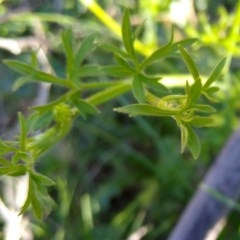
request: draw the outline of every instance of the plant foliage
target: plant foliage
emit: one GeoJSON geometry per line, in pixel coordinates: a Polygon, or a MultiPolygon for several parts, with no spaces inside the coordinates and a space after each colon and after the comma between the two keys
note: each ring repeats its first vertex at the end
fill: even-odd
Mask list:
{"type": "Polygon", "coordinates": [[[85,63],[84,59],[97,47],[94,35],[89,35],[78,47],[74,41],[74,36],[71,28],[62,33],[62,42],[66,57],[65,78],[40,71],[34,62],[28,64],[14,60],[8,60],[4,63],[10,68],[24,76],[24,78],[19,78],[14,85],[15,90],[30,82],[45,82],[65,89],[65,93],[53,101],[41,106],[33,106],[31,116],[25,117],[19,112],[19,121],[20,129],[19,134],[14,141],[0,141],[0,175],[18,176],[28,174],[29,180],[28,196],[20,211],[21,215],[31,206],[37,218],[41,219],[48,210],[52,203],[47,193],[47,188],[55,183],[46,176],[39,173],[34,168],[37,160],[56,143],[66,136],[70,130],[74,120],[79,116],[85,119],[91,114],[99,114],[97,106],[102,103],[110,100],[128,91],[132,91],[136,102],[132,104],[113,109],[117,112],[124,113],[134,117],[140,116],[159,117],[169,117],[175,120],[180,129],[181,137],[181,147],[182,151],[187,147],[191,152],[194,158],[198,158],[201,148],[199,139],[195,131],[195,127],[199,128],[216,126],[218,122],[214,114],[216,109],[209,104],[201,103],[202,96],[214,101],[214,94],[218,89],[212,84],[222,77],[222,70],[225,63],[225,58],[220,61],[204,83],[193,59],[185,48],[192,45],[197,39],[190,39],[174,42],[174,29],[172,29],[170,39],[165,45],[161,46],[146,58],[139,57],[134,46],[137,34],[132,30],[129,11],[125,9],[122,22],[122,38],[125,51],[113,45],[103,46],[112,53],[116,64],[102,67],[85,63]],[[169,88],[161,83],[161,72],[151,75],[147,74],[147,68],[153,64],[158,64],[166,58],[178,54],[183,60],[193,80],[191,85],[187,80],[183,94],[173,94],[169,88]],[[85,82],[85,77],[96,76],[102,74],[121,79],[112,81],[103,82],[99,81],[93,82],[85,82]],[[42,124],[42,119],[48,115],[48,120],[46,124],[42,124]]]}

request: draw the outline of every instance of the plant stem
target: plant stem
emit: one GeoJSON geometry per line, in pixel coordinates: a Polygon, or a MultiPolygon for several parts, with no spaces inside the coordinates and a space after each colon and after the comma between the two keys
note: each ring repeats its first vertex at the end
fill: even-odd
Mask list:
{"type": "Polygon", "coordinates": [[[105,102],[111,99],[123,94],[131,89],[131,85],[128,83],[121,83],[115,86],[111,87],[110,87],[102,91],[98,92],[85,100],[89,101],[88,102],[94,105],[97,105],[105,102]]]}
{"type": "Polygon", "coordinates": [[[129,81],[122,80],[118,81],[114,80],[115,81],[110,81],[98,82],[82,83],[81,83],[80,87],[82,90],[86,90],[100,88],[105,88],[115,86],[120,84],[124,82],[129,83],[129,81]]]}

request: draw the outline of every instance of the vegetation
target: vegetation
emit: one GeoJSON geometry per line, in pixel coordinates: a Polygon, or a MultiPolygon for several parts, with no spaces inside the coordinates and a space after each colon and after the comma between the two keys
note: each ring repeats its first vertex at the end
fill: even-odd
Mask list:
{"type": "MultiPolygon", "coordinates": [[[[87,11],[86,1],[67,0],[59,9],[51,3],[36,6],[23,12],[15,12],[6,18],[2,17],[1,35],[19,42],[31,34],[43,42],[31,51],[20,51],[18,56],[13,56],[2,50],[3,65],[1,67],[4,74],[1,83],[1,101],[8,120],[3,125],[4,129],[0,144],[0,174],[15,177],[28,175],[28,191],[26,199],[20,210],[20,214],[34,213],[32,229],[37,239],[130,239],[130,235],[141,230],[145,239],[166,239],[207,168],[221,148],[230,132],[236,127],[237,120],[236,111],[238,107],[239,71],[236,67],[239,55],[240,2],[236,3],[236,11],[228,13],[224,6],[219,7],[219,21],[207,23],[207,12],[199,12],[199,29],[195,30],[190,24],[183,29],[160,22],[149,27],[148,19],[144,22],[144,0],[139,6],[102,1],[102,5],[117,12],[116,18],[121,24],[114,21],[97,3],[89,1],[87,6],[93,13],[87,11]],[[41,105],[31,105],[40,87],[51,88],[48,102],[41,101],[41,105]],[[14,138],[7,135],[8,129],[12,129],[18,115],[19,131],[14,133],[14,138]],[[137,16],[140,24],[133,25],[133,16],[137,16]],[[41,55],[42,51],[48,59],[42,60],[41,55]],[[151,40],[147,39],[148,30],[152,35],[151,40]],[[99,17],[104,24],[97,20],[92,13],[99,17]],[[14,95],[9,88],[13,82],[14,95]],[[46,224],[40,223],[44,217],[46,224]]],[[[164,1],[164,5],[152,3],[149,8],[149,20],[154,22],[160,9],[167,11],[171,1],[164,1]]],[[[233,212],[232,218],[222,234],[223,240],[226,233],[234,239],[239,235],[236,229],[238,225],[233,212]]],[[[11,12],[16,3],[4,1],[1,5],[3,13],[11,12]]]]}

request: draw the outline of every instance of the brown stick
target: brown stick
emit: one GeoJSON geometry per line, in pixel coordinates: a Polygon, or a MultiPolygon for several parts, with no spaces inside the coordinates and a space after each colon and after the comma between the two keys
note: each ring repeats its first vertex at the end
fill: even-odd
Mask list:
{"type": "MultiPolygon", "coordinates": [[[[233,200],[237,200],[240,195],[240,130],[235,133],[233,133],[229,140],[208,172],[203,181],[178,222],[173,231],[172,231],[168,240],[200,240],[209,239],[209,234],[228,214],[232,210],[233,204],[233,200]],[[224,201],[213,195],[214,192],[226,197],[231,201],[224,201]]],[[[216,239],[218,234],[211,238],[212,239],[216,239]]]]}

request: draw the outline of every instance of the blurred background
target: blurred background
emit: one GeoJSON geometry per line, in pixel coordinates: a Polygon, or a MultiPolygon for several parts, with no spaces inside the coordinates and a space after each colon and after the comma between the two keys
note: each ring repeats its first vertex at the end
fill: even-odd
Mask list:
{"type": "MultiPolygon", "coordinates": [[[[224,124],[216,128],[202,129],[198,132],[202,145],[201,155],[198,160],[194,160],[189,152],[180,153],[180,132],[173,120],[162,118],[131,118],[113,112],[112,108],[133,102],[131,93],[126,94],[100,106],[101,114],[97,116],[90,116],[87,120],[79,119],[74,123],[71,133],[38,161],[36,169],[56,181],[56,186],[50,189],[50,193],[55,202],[54,208],[42,223],[37,221],[30,214],[31,223],[30,227],[35,239],[75,240],[79,239],[90,240],[139,240],[158,240],[167,238],[204,175],[230,135],[238,126],[238,118],[240,107],[239,97],[240,55],[240,38],[238,26],[240,26],[240,2],[235,0],[184,0],[180,1],[168,0],[102,0],[97,2],[110,16],[120,23],[124,7],[130,9],[133,28],[145,21],[140,37],[141,41],[153,49],[167,42],[171,31],[171,25],[175,24],[175,40],[196,36],[199,40],[190,51],[202,75],[208,75],[220,59],[225,56],[228,60],[224,79],[219,83],[221,90],[218,95],[219,103],[214,103],[224,124]]],[[[111,43],[121,47],[121,40],[112,32],[78,0],[0,0],[0,70],[1,74],[0,87],[0,133],[3,138],[10,138],[16,124],[17,111],[28,112],[28,107],[36,102],[36,96],[41,96],[40,86],[36,84],[28,84],[13,93],[12,85],[19,76],[6,67],[1,61],[5,59],[17,59],[27,63],[31,57],[31,51],[36,51],[41,46],[49,64],[58,76],[64,77],[65,58],[61,42],[61,34],[63,30],[72,27],[75,39],[80,42],[91,33],[97,32],[98,42],[111,43]]],[[[176,79],[187,72],[183,62],[177,58],[168,58],[153,66],[150,71],[160,73],[167,77],[176,79]]],[[[240,239],[240,213],[233,210],[219,239],[240,239]]],[[[103,65],[112,64],[112,56],[99,46],[88,58],[85,62],[103,65]]],[[[49,99],[53,99],[62,94],[62,88],[51,87],[49,99]]],[[[173,85],[173,90],[179,91],[179,84],[173,85]]],[[[99,76],[99,80],[105,80],[107,76],[99,76]]],[[[91,77],[85,81],[92,81],[91,77]]]]}

